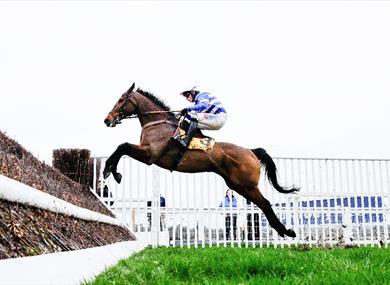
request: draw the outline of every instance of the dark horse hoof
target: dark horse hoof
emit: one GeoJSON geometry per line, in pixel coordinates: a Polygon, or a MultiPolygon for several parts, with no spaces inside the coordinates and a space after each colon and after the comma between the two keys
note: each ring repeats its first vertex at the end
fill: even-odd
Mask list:
{"type": "Polygon", "coordinates": [[[115,180],[119,185],[122,179],[122,175],[121,174],[116,172],[116,170],[114,170],[110,167],[108,167],[106,166],[103,171],[103,178],[106,179],[108,178],[111,173],[112,173],[115,180]]]}
{"type": "Polygon", "coordinates": [[[111,169],[110,171],[106,166],[103,171],[103,178],[106,179],[108,178],[111,173],[111,169]]]}
{"type": "Polygon", "coordinates": [[[117,172],[113,173],[114,178],[117,183],[120,184],[122,179],[122,175],[119,173],[115,173],[117,172]]]}
{"type": "Polygon", "coordinates": [[[295,238],[296,237],[296,233],[291,229],[287,229],[289,230],[286,230],[285,234],[290,237],[295,238]]]}

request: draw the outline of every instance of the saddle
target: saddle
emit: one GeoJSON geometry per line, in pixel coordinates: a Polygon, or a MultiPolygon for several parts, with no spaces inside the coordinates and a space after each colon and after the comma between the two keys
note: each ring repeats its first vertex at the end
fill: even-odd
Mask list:
{"type": "MultiPolygon", "coordinates": [[[[195,135],[190,142],[187,147],[187,149],[194,150],[201,150],[205,151],[213,148],[215,141],[214,139],[208,136],[206,136],[198,129],[195,135]]],[[[183,139],[186,135],[189,126],[189,122],[188,118],[184,117],[180,120],[180,121],[176,130],[174,134],[174,138],[178,138],[183,139]]]]}

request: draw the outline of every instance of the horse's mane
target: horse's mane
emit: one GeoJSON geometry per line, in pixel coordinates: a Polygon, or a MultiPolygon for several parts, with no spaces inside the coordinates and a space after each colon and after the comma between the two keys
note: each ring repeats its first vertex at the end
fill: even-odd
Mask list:
{"type": "Polygon", "coordinates": [[[166,111],[171,111],[171,108],[164,102],[162,100],[151,93],[146,91],[141,90],[143,89],[138,88],[137,91],[138,92],[145,97],[151,100],[166,111]]]}

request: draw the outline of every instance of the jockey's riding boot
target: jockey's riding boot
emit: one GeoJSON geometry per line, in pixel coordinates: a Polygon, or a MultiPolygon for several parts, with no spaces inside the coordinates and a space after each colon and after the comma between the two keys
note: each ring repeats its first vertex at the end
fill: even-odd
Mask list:
{"type": "Polygon", "coordinates": [[[184,149],[187,148],[188,145],[192,139],[195,134],[197,129],[198,123],[196,119],[191,119],[189,127],[186,135],[184,139],[180,140],[180,138],[178,141],[184,149]]]}

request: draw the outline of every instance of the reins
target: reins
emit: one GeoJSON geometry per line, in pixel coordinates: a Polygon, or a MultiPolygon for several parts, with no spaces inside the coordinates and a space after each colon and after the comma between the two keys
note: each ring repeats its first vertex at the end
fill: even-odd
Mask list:
{"type": "MultiPolygon", "coordinates": [[[[174,111],[170,110],[172,111],[151,111],[140,114],[141,116],[144,115],[152,114],[167,113],[179,113],[182,111],[178,110],[172,110],[174,111]]],[[[128,116],[123,116],[122,119],[129,119],[136,118],[139,116],[136,114],[128,116]]]]}
{"type": "Polygon", "coordinates": [[[182,112],[179,110],[172,110],[168,111],[151,111],[143,113],[140,115],[149,114],[164,113],[170,113],[168,112],[177,113],[182,112]]]}
{"type": "MultiPolygon", "coordinates": [[[[142,127],[143,129],[147,128],[151,126],[157,125],[162,123],[166,123],[176,126],[175,124],[168,119],[162,119],[164,120],[153,121],[146,124],[142,127]]],[[[174,110],[172,111],[151,111],[140,114],[141,115],[155,114],[164,113],[180,113],[181,111],[174,110]]],[[[133,114],[135,115],[125,116],[121,119],[128,119],[137,118],[138,116],[137,114],[133,114]]]]}

